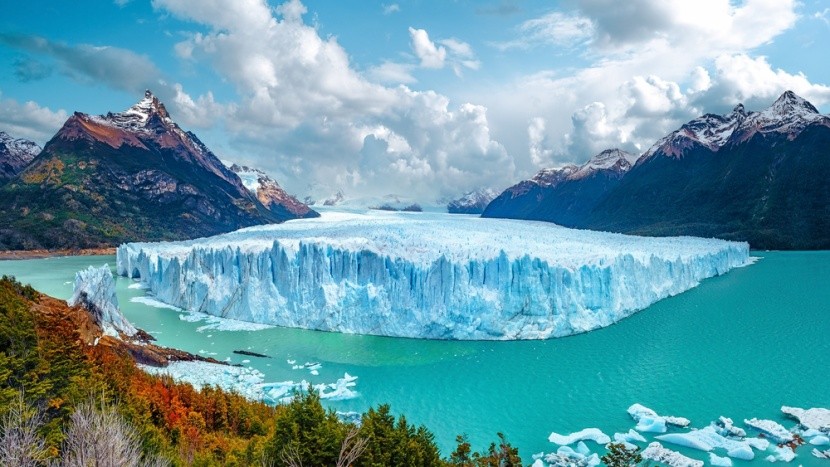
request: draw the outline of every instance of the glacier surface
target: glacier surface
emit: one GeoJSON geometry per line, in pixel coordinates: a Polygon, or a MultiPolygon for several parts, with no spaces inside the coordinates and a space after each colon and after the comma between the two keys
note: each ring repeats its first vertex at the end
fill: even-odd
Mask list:
{"type": "Polygon", "coordinates": [[[124,244],[117,249],[118,274],[140,279],[158,299],[173,306],[220,317],[281,326],[365,334],[438,339],[540,339],[570,335],[610,325],[663,298],[688,290],[704,279],[750,263],[748,244],[690,237],[651,238],[569,229],[543,222],[479,218],[432,213],[356,213],[324,212],[321,218],[289,221],[283,224],[253,227],[214,237],[178,242],[124,244]]]}

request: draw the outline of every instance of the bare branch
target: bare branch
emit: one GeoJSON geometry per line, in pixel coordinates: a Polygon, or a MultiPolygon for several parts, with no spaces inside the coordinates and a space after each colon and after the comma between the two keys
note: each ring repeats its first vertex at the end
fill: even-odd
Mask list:
{"type": "Polygon", "coordinates": [[[10,405],[9,410],[0,422],[0,465],[10,465],[25,467],[32,467],[43,464],[47,458],[47,453],[44,440],[38,435],[37,431],[43,423],[43,414],[39,409],[28,406],[25,402],[24,392],[21,390],[10,405]]]}
{"type": "Polygon", "coordinates": [[[358,427],[354,426],[347,434],[342,444],[336,467],[349,467],[361,456],[367,447],[368,439],[358,436],[359,432],[358,427]]]}

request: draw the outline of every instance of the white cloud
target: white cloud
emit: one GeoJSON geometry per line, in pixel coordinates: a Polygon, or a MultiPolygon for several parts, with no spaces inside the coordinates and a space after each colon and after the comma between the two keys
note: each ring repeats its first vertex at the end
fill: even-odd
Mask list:
{"type": "MultiPolygon", "coordinates": [[[[469,104],[451,105],[448,98],[432,91],[414,91],[405,86],[387,87],[370,81],[352,67],[348,55],[334,37],[322,38],[314,27],[302,22],[303,6],[295,1],[277,8],[277,15],[261,0],[234,1],[230,6],[218,0],[154,0],[153,5],[178,17],[206,25],[208,32],[195,33],[176,48],[179,55],[190,60],[207,62],[237,90],[239,101],[222,107],[224,126],[230,134],[234,150],[224,158],[237,158],[281,176],[279,181],[300,195],[313,191],[316,196],[326,196],[341,188],[348,193],[372,196],[395,193],[432,200],[442,195],[450,195],[512,177],[513,163],[505,148],[491,137],[486,107],[469,104]]],[[[449,56],[474,60],[471,47],[458,40],[448,39],[436,45],[425,33],[413,29],[413,47],[421,47],[420,61],[433,66],[447,66],[449,56]]],[[[407,66],[384,64],[365,73],[377,81],[407,81],[412,79],[407,66]]],[[[190,107],[188,100],[182,97],[182,107],[190,107]]]]}
{"type": "MultiPolygon", "coordinates": [[[[633,151],[643,150],[663,135],[704,112],[725,112],[742,100],[751,108],[766,107],[784,90],[790,87],[818,105],[826,101],[825,86],[812,83],[806,76],[773,69],[763,57],[751,57],[752,50],[771,41],[795,25],[797,3],[792,0],[747,0],[737,3],[726,0],[703,0],[696,2],[681,0],[633,0],[626,2],[607,0],[574,0],[571,11],[552,11],[520,24],[523,35],[513,43],[501,44],[502,48],[546,46],[552,50],[575,45],[581,58],[592,61],[589,66],[571,71],[566,69],[544,70],[518,79],[510,85],[477,91],[489,109],[494,136],[519,155],[517,148],[527,147],[525,124],[533,117],[542,117],[546,123],[543,131],[547,149],[552,150],[552,165],[586,160],[600,150],[616,146],[633,151]]],[[[522,177],[533,173],[539,156],[531,147],[526,158],[517,158],[517,171],[522,177]]]]}
{"type": "Polygon", "coordinates": [[[447,53],[446,48],[442,46],[437,46],[430,39],[426,30],[422,29],[417,29],[410,27],[409,30],[412,48],[415,54],[420,61],[420,66],[426,68],[444,68],[447,53]]]}
{"type": "Polygon", "coordinates": [[[42,146],[52,137],[68,118],[66,111],[62,110],[53,111],[47,107],[43,107],[32,101],[20,103],[13,99],[3,99],[0,94],[0,130],[5,131],[15,138],[26,138],[36,142],[42,146]]]}
{"type": "Polygon", "coordinates": [[[409,84],[417,82],[416,78],[412,76],[412,72],[415,67],[414,65],[386,61],[379,65],[371,68],[367,72],[368,76],[373,80],[380,83],[393,84],[409,84]]]}
{"type": "Polygon", "coordinates": [[[529,122],[527,130],[529,146],[529,152],[532,163],[537,167],[541,168],[550,166],[553,162],[551,158],[553,151],[545,146],[547,138],[545,132],[546,122],[544,118],[538,117],[533,117],[529,122]]]}
{"type": "Polygon", "coordinates": [[[399,5],[395,3],[387,5],[388,4],[382,4],[382,11],[384,15],[389,15],[401,11],[401,9],[399,5]]]}
{"type": "Polygon", "coordinates": [[[582,16],[553,11],[540,17],[524,21],[518,28],[518,38],[510,41],[494,43],[492,45],[501,50],[505,50],[517,48],[524,49],[542,45],[571,46],[587,41],[593,33],[594,26],[591,20],[582,16]]]}

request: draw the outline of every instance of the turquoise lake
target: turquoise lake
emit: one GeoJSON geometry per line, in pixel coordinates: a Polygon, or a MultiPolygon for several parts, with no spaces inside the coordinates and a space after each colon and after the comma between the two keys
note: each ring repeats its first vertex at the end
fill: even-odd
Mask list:
{"type": "MultiPolygon", "coordinates": [[[[135,325],[153,334],[161,344],[240,363],[255,367],[266,375],[265,381],[307,380],[313,383],[332,382],[347,372],[358,377],[359,398],[327,404],[339,411],[359,411],[386,402],[411,421],[429,426],[445,455],[452,450],[456,433],[467,433],[475,448],[482,449],[502,431],[519,450],[528,465],[534,452],[554,452],[557,447],[546,440],[551,431],[566,433],[594,426],[609,434],[627,431],[635,425],[625,410],[636,401],[662,414],[688,417],[694,427],[704,427],[721,415],[733,418],[740,427],[744,418],[769,418],[790,427],[796,423],[781,416],[780,406],[830,407],[830,252],[752,252],[759,260],[753,265],[704,281],[699,287],[659,302],[613,326],[581,335],[545,341],[484,342],[432,341],[352,335],[277,328],[255,331],[196,331],[206,323],[180,321],[178,312],[130,302],[130,298],[145,295],[143,290],[128,287],[133,281],[118,277],[117,292],[123,312],[135,325]],[[305,370],[292,370],[288,360],[322,363],[318,377],[305,370]],[[265,359],[232,354],[234,349],[248,349],[274,357],[265,359]]],[[[75,271],[90,265],[116,264],[113,255],[0,262],[0,274],[12,274],[43,292],[61,298],[69,298],[75,271]]],[[[810,455],[811,446],[801,446],[793,465],[830,465],[810,455]]],[[[708,454],[663,443],[667,447],[708,462],[708,454]]],[[[756,456],[755,464],[763,462],[763,456],[756,456]]],[[[735,459],[735,465],[749,464],[735,459]]]]}

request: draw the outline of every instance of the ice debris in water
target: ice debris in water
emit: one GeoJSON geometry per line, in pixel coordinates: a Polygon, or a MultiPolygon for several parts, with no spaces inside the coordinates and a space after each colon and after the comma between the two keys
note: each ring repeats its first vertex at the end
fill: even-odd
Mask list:
{"type": "Polygon", "coordinates": [[[658,442],[652,442],[642,453],[642,458],[665,464],[671,467],[703,467],[704,462],[687,457],[677,452],[665,448],[658,442]]]}
{"type": "Polygon", "coordinates": [[[562,445],[568,445],[585,440],[591,440],[601,445],[605,445],[611,441],[609,436],[605,434],[597,428],[587,428],[567,435],[563,435],[553,432],[549,435],[549,441],[555,444],[562,445]]]}
{"type": "Polygon", "coordinates": [[[661,299],[693,288],[702,280],[750,263],[748,244],[690,237],[650,238],[568,229],[551,223],[432,214],[412,216],[390,213],[357,214],[329,212],[316,219],[293,220],[282,224],[253,227],[217,236],[180,242],[129,243],[117,249],[118,274],[139,279],[162,301],[181,308],[250,322],[341,332],[438,339],[540,339],[575,334],[610,325],[661,299]]]}
{"type": "Polygon", "coordinates": [[[98,268],[91,266],[76,273],[73,289],[73,295],[67,302],[70,306],[81,305],[86,307],[92,314],[97,324],[101,326],[105,334],[117,337],[119,332],[129,336],[135,335],[138,331],[124,316],[120,311],[117,297],[115,291],[115,282],[111,270],[107,264],[98,268]]]}
{"type": "Polygon", "coordinates": [[[687,427],[691,422],[687,419],[682,417],[668,416],[661,416],[651,409],[640,404],[636,403],[628,408],[628,413],[637,423],[636,430],[641,432],[662,433],[666,432],[667,428],[667,424],[673,425],[679,427],[687,427]]]}
{"type": "Polygon", "coordinates": [[[785,414],[797,420],[803,429],[812,429],[828,433],[830,433],[830,409],[824,408],[815,408],[805,409],[794,407],[782,406],[781,411],[785,414]]]}
{"type": "MultiPolygon", "coordinates": [[[[207,386],[217,386],[228,391],[232,390],[252,400],[260,400],[271,404],[287,403],[292,399],[295,392],[307,390],[310,384],[306,381],[264,382],[264,374],[256,369],[245,367],[239,367],[214,363],[197,361],[179,361],[170,363],[167,367],[156,367],[145,365],[139,365],[143,370],[152,374],[163,374],[171,376],[174,380],[189,383],[198,389],[207,386]]],[[[355,389],[357,377],[346,373],[334,383],[314,385],[313,389],[319,394],[322,399],[337,400],[343,400],[355,398],[359,395],[355,389]]]]}
{"type": "Polygon", "coordinates": [[[793,441],[793,434],[778,423],[771,420],[753,418],[744,420],[745,425],[763,433],[777,443],[787,443],[793,441]]]}

